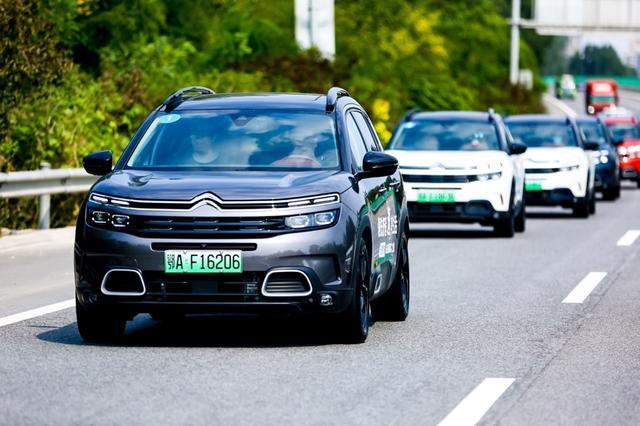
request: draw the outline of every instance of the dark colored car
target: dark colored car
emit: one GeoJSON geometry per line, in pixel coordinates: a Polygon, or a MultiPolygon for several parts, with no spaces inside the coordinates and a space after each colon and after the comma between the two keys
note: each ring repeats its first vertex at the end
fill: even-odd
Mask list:
{"type": "Polygon", "coordinates": [[[620,178],[619,167],[620,161],[616,147],[602,119],[593,117],[580,117],[576,121],[586,140],[595,142],[599,144],[599,151],[593,151],[596,163],[595,168],[595,187],[597,191],[602,193],[605,200],[616,200],[620,195],[620,178]]]}
{"type": "Polygon", "coordinates": [[[112,152],[101,151],[85,157],[84,166],[89,173],[104,176],[92,187],[78,217],[75,248],[76,308],[80,336],[89,341],[113,340],[123,334],[126,322],[140,312],[161,318],[201,313],[316,314],[337,320],[335,328],[352,342],[364,342],[368,333],[371,301],[376,318],[404,321],[409,311],[408,215],[403,186],[396,158],[384,153],[365,110],[343,89],[333,88],[326,94],[216,94],[210,89],[197,87],[179,90],[148,116],[112,170],[112,152]]]}

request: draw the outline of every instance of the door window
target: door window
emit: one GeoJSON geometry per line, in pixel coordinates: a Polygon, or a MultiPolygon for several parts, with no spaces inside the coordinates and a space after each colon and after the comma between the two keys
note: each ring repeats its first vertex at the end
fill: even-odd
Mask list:
{"type": "Polygon", "coordinates": [[[348,113],[346,116],[346,123],[347,131],[349,135],[349,144],[354,161],[357,168],[360,172],[362,169],[363,159],[367,151],[364,141],[352,114],[348,113]]]}

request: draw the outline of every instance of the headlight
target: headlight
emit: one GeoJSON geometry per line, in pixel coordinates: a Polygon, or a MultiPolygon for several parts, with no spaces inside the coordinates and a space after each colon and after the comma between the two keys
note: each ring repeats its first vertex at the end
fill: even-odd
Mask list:
{"type": "Polygon", "coordinates": [[[566,172],[576,170],[579,168],[579,165],[574,165],[570,166],[560,167],[559,170],[561,172],[566,172]]]}
{"type": "Polygon", "coordinates": [[[481,174],[477,175],[477,180],[480,181],[496,180],[500,179],[502,173],[500,172],[495,172],[493,173],[481,174]]]}
{"type": "Polygon", "coordinates": [[[627,149],[624,147],[619,147],[618,149],[618,153],[621,155],[626,155],[627,153],[627,149]]]}
{"type": "Polygon", "coordinates": [[[300,229],[329,226],[334,224],[337,218],[337,210],[308,214],[285,217],[285,225],[290,228],[295,229],[300,229]]]}
{"type": "Polygon", "coordinates": [[[122,206],[130,206],[128,201],[103,195],[94,193],[89,196],[89,200],[99,204],[110,204],[122,206]]]}
{"type": "Polygon", "coordinates": [[[604,164],[608,163],[609,160],[608,155],[601,155],[599,159],[600,163],[604,164]]]}

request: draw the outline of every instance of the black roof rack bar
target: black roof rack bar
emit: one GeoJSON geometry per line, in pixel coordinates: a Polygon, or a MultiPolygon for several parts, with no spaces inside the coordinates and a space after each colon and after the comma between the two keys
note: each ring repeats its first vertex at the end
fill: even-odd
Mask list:
{"type": "Polygon", "coordinates": [[[422,111],[418,108],[413,108],[408,111],[405,114],[401,120],[403,122],[405,122],[410,121],[415,114],[420,112],[422,111]]]}
{"type": "Polygon", "coordinates": [[[332,112],[335,108],[336,104],[339,98],[344,97],[351,97],[347,90],[339,87],[333,87],[327,92],[326,105],[326,112],[332,112]]]}
{"type": "Polygon", "coordinates": [[[165,111],[169,112],[177,107],[182,102],[186,99],[193,96],[206,95],[210,95],[215,94],[215,91],[206,87],[200,86],[189,86],[176,91],[168,97],[163,101],[162,106],[165,106],[165,111]],[[190,96],[185,96],[190,93],[194,94],[190,96]]]}
{"type": "Polygon", "coordinates": [[[495,122],[495,112],[493,108],[489,108],[488,110],[489,122],[495,122]]]}

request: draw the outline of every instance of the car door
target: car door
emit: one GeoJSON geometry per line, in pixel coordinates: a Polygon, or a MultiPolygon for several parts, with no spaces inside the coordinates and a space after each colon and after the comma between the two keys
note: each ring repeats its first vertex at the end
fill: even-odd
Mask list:
{"type": "MultiPolygon", "coordinates": [[[[401,180],[399,173],[395,173],[394,175],[369,179],[370,189],[368,196],[368,201],[372,224],[373,242],[373,266],[377,273],[376,282],[374,288],[374,294],[382,292],[390,286],[394,275],[394,267],[396,263],[396,254],[398,250],[398,227],[401,208],[396,192],[401,190],[400,184],[401,180]]],[[[351,110],[350,113],[354,119],[361,134],[367,151],[382,151],[381,145],[370,121],[366,115],[360,110],[351,110]]]]}

